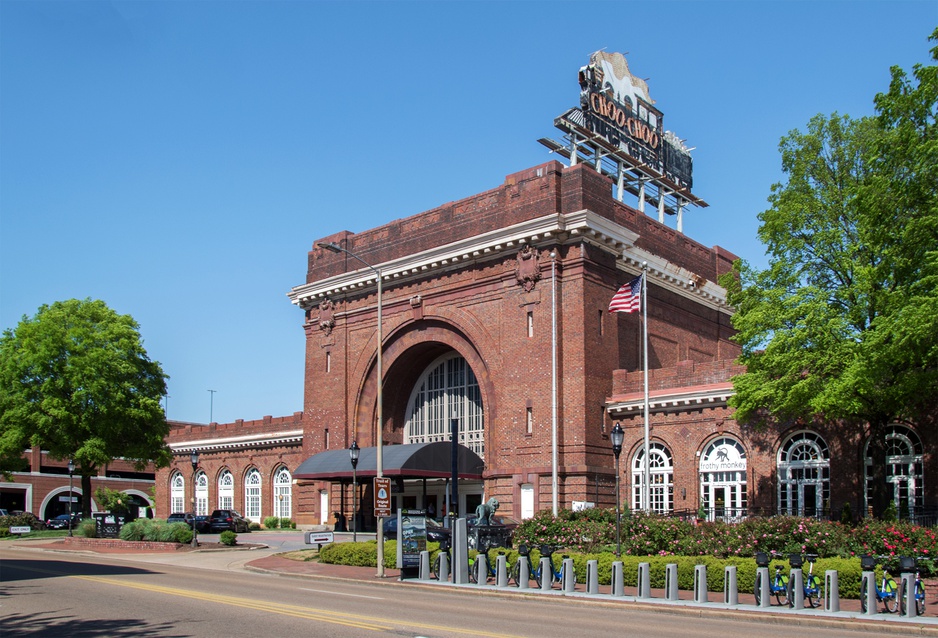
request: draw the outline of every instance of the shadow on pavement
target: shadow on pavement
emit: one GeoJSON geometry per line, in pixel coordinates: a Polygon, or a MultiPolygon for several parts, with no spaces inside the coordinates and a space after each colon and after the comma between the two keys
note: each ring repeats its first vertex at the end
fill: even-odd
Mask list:
{"type": "Polygon", "coordinates": [[[149,624],[137,618],[98,620],[79,619],[72,616],[56,616],[53,611],[34,614],[15,614],[4,616],[2,635],[6,638],[26,638],[44,636],[67,636],[75,638],[92,637],[99,638],[103,636],[118,638],[127,636],[142,637],[182,638],[185,634],[172,633],[173,626],[168,623],[149,624]]]}
{"type": "Polygon", "coordinates": [[[155,573],[150,570],[119,565],[108,565],[79,562],[48,560],[50,561],[37,561],[14,559],[3,559],[3,568],[0,572],[0,583],[9,583],[17,581],[22,581],[69,576],[102,576],[155,573]]]}

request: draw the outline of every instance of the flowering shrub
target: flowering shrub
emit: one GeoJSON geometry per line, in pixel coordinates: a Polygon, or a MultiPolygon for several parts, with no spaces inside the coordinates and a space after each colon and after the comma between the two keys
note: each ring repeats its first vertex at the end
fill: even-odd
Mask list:
{"type": "MultiPolygon", "coordinates": [[[[934,528],[921,527],[906,523],[871,521],[853,528],[838,522],[788,516],[748,519],[737,523],[707,522],[696,525],[682,520],[654,515],[634,514],[621,520],[621,545],[623,554],[643,556],[659,555],[712,556],[717,558],[752,557],[757,551],[776,552],[782,555],[814,553],[823,558],[849,558],[863,554],[928,557],[938,556],[938,534],[934,528]]],[[[614,510],[593,509],[582,512],[561,511],[556,519],[546,510],[520,524],[514,535],[515,546],[523,542],[533,548],[543,544],[580,552],[612,551],[616,542],[614,510]]],[[[922,562],[924,573],[935,573],[935,563],[922,562]]]]}

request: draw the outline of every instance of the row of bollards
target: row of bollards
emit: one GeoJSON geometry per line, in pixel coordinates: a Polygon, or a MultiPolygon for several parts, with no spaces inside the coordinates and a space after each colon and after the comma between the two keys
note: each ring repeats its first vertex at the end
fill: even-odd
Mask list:
{"type": "MultiPolygon", "coordinates": [[[[823,596],[823,608],[830,612],[840,612],[838,571],[826,569],[823,596]]],[[[796,610],[804,609],[804,575],[801,568],[792,568],[789,575],[789,606],[796,610]]],[[[732,606],[739,605],[737,567],[731,565],[724,568],[723,605],[732,606]]],[[[876,580],[874,571],[863,571],[862,576],[864,586],[860,589],[866,594],[865,615],[878,614],[876,580]]],[[[695,603],[708,603],[707,565],[695,565],[693,584],[693,599],[695,603]]],[[[756,579],[756,593],[757,605],[762,608],[770,607],[770,584],[768,567],[758,567],[756,579]]],[[[903,572],[897,595],[901,598],[906,591],[912,592],[903,610],[904,617],[916,617],[917,611],[914,599],[915,574],[903,572]]],[[[670,563],[665,566],[664,600],[679,601],[677,572],[678,564],[670,563]]],[[[650,563],[642,562],[638,566],[636,599],[652,599],[650,583],[650,563]]],[[[566,593],[575,592],[576,578],[573,559],[565,558],[562,562],[560,577],[560,590],[566,593]]],[[[624,574],[622,561],[612,562],[610,596],[624,597],[624,574]]],[[[541,591],[552,590],[555,572],[550,557],[542,557],[540,563],[541,591]]],[[[586,576],[586,594],[599,594],[598,560],[588,560],[586,576]]],[[[502,588],[509,586],[507,556],[498,555],[494,572],[496,586],[502,588]]],[[[492,571],[486,554],[479,554],[474,565],[476,582],[485,584],[492,571]]],[[[531,576],[528,561],[521,561],[518,567],[518,589],[529,589],[531,576]]],[[[420,557],[419,579],[431,580],[430,551],[422,551],[420,557]]],[[[448,581],[450,577],[449,555],[445,552],[439,554],[439,581],[448,581]]],[[[467,582],[452,574],[457,584],[467,582]]]]}

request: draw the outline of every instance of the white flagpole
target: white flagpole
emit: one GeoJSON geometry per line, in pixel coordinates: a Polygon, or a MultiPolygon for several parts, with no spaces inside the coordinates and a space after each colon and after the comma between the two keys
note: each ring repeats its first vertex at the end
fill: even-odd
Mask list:
{"type": "Polygon", "coordinates": [[[642,494],[645,513],[651,513],[650,498],[650,474],[649,441],[650,437],[649,416],[648,360],[647,307],[648,303],[647,290],[647,262],[643,262],[642,267],[643,271],[642,278],[641,304],[643,319],[643,350],[644,386],[644,476],[642,494]]]}

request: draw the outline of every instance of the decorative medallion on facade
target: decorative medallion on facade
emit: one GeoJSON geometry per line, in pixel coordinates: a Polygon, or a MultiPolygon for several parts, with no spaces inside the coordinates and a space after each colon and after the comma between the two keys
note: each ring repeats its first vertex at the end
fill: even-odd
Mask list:
{"type": "Polygon", "coordinates": [[[334,314],[334,305],[332,301],[326,298],[319,306],[319,326],[326,336],[330,335],[335,325],[334,314]]]}
{"type": "Polygon", "coordinates": [[[516,277],[518,282],[526,292],[532,291],[541,276],[538,260],[537,251],[528,244],[525,244],[517,254],[516,277]]]}

